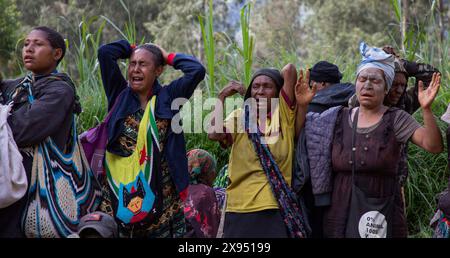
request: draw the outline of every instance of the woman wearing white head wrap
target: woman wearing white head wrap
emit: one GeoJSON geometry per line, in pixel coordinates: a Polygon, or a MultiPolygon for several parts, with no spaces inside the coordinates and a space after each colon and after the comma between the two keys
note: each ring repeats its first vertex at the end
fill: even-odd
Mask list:
{"type": "Polygon", "coordinates": [[[400,109],[383,105],[383,101],[391,86],[394,78],[394,56],[387,54],[382,49],[370,47],[362,41],[360,48],[362,59],[357,69],[356,94],[361,107],[350,109],[344,108],[339,112],[334,127],[334,132],[331,150],[332,187],[331,202],[324,216],[324,236],[329,237],[406,237],[408,232],[404,207],[404,202],[402,198],[397,170],[402,148],[410,140],[415,144],[432,153],[440,153],[443,149],[442,137],[431,111],[431,105],[438,91],[440,84],[440,75],[435,73],[429,87],[425,90],[422,82],[419,82],[419,101],[422,107],[425,125],[421,126],[412,116],[400,109]],[[373,200],[378,200],[375,206],[373,200]]]}
{"type": "Polygon", "coordinates": [[[394,64],[395,58],[392,54],[388,54],[380,48],[370,47],[364,42],[360,42],[360,52],[362,56],[362,60],[357,69],[357,76],[365,69],[371,68],[375,68],[383,71],[388,92],[392,85],[394,79],[395,73],[394,68],[395,68],[394,64]]]}
{"type": "MultiPolygon", "coordinates": [[[[374,125],[379,121],[388,108],[383,105],[383,101],[374,103],[373,99],[379,98],[384,99],[384,96],[379,95],[380,90],[379,86],[387,93],[392,84],[393,79],[395,75],[394,68],[394,63],[395,57],[390,54],[386,54],[381,48],[370,47],[362,41],[360,44],[360,51],[363,59],[357,69],[356,89],[356,93],[361,106],[359,109],[359,118],[358,126],[367,127],[374,125]],[[384,82],[379,79],[384,77],[384,82]]],[[[431,106],[436,96],[440,86],[441,76],[439,73],[434,73],[429,87],[425,90],[422,82],[419,80],[419,101],[423,112],[424,126],[417,129],[411,136],[412,142],[430,152],[435,153],[443,152],[442,137],[431,110],[431,106]]],[[[352,117],[356,111],[353,109],[352,117]]]]}

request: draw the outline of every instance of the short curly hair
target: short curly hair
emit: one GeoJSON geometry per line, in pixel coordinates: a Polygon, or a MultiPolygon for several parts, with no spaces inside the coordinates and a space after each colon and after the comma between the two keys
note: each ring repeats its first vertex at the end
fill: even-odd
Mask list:
{"type": "Polygon", "coordinates": [[[46,38],[50,43],[51,47],[55,49],[59,48],[62,49],[62,54],[61,58],[57,60],[57,65],[58,65],[65,55],[66,51],[66,44],[61,34],[54,30],[48,27],[44,26],[40,26],[32,29],[33,30],[37,30],[45,32],[47,34],[47,38],[46,38]]]}

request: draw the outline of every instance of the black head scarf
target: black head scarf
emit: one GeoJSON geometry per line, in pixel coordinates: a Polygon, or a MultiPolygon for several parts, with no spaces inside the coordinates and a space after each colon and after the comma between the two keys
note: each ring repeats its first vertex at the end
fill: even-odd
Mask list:
{"type": "Polygon", "coordinates": [[[342,74],[340,73],[339,68],[335,65],[326,61],[321,61],[317,63],[310,69],[309,68],[310,74],[310,80],[313,80],[317,82],[339,83],[342,78],[342,74]]]}
{"type": "Polygon", "coordinates": [[[267,76],[273,80],[277,88],[277,92],[281,92],[280,91],[284,83],[284,80],[281,74],[277,69],[271,68],[263,68],[255,72],[247,89],[244,99],[244,101],[251,97],[251,89],[252,84],[256,77],[263,75],[267,76]]]}

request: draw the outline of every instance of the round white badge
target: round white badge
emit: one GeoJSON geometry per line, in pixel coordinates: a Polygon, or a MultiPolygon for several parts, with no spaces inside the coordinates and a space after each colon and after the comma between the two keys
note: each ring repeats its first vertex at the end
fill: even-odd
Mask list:
{"type": "Polygon", "coordinates": [[[386,238],[387,232],[387,222],[384,215],[381,213],[377,211],[370,211],[361,216],[359,223],[359,228],[358,226],[360,237],[363,238],[386,238]]]}

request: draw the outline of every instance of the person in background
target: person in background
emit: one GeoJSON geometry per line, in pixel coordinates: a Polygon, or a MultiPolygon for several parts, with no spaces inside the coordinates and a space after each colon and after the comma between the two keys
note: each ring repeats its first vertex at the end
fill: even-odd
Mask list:
{"type": "Polygon", "coordinates": [[[227,186],[229,185],[228,170],[228,163],[221,168],[216,177],[213,184],[213,188],[216,194],[216,197],[218,201],[219,209],[221,213],[225,206],[226,190],[227,186]]]}
{"type": "Polygon", "coordinates": [[[216,238],[222,238],[223,236],[223,230],[225,217],[226,203],[226,189],[229,184],[228,169],[228,164],[225,164],[220,170],[214,182],[213,187],[218,203],[220,215],[220,222],[216,238]]]}
{"type": "MultiPolygon", "coordinates": [[[[317,92],[308,107],[308,112],[321,113],[330,108],[338,106],[347,106],[349,100],[355,92],[355,86],[350,83],[340,83],[342,75],[337,66],[326,61],[319,61],[310,70],[310,77],[309,86],[317,88],[317,92]]],[[[323,208],[314,205],[314,198],[312,194],[311,181],[306,179],[309,175],[309,171],[306,144],[306,138],[303,129],[296,143],[295,162],[292,185],[299,198],[304,198],[305,206],[308,212],[308,216],[313,238],[322,238],[323,226],[323,208]]]]}
{"type": "Polygon", "coordinates": [[[119,238],[119,233],[118,226],[114,218],[114,217],[102,212],[96,211],[97,212],[90,213],[82,217],[78,226],[78,232],[67,237],[69,238],[119,238]]]}
{"type": "Polygon", "coordinates": [[[213,156],[205,150],[199,149],[194,149],[187,152],[188,163],[188,167],[190,174],[190,184],[188,188],[188,195],[184,203],[184,212],[187,223],[187,230],[186,237],[203,238],[215,238],[216,236],[220,221],[220,215],[219,208],[214,189],[212,187],[214,181],[216,176],[216,162],[213,156]]]}
{"type": "Polygon", "coordinates": [[[308,112],[316,112],[320,113],[332,107],[339,106],[347,106],[349,99],[355,94],[355,86],[351,83],[341,83],[342,75],[337,66],[326,61],[318,61],[310,70],[310,87],[316,86],[317,92],[310,104],[308,106],[308,112]]]}

